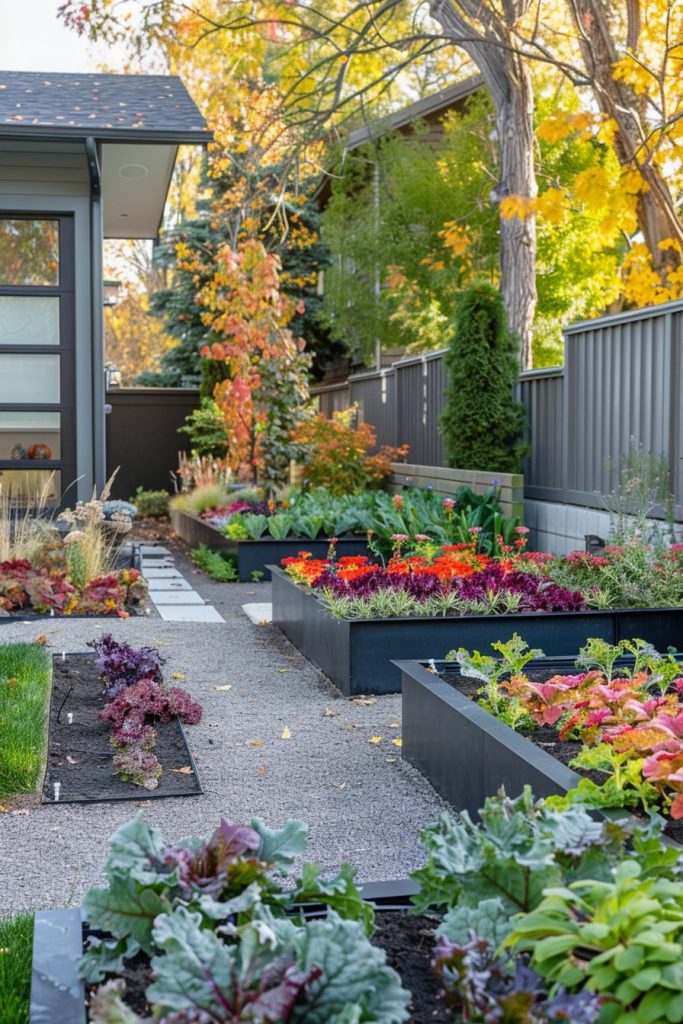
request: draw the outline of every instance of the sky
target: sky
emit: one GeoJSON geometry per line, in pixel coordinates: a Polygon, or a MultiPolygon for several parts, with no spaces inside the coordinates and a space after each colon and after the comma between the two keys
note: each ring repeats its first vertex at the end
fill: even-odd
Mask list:
{"type": "Polygon", "coordinates": [[[93,46],[85,39],[77,36],[75,32],[66,28],[57,17],[57,11],[64,0],[0,0],[0,70],[51,72],[92,72],[97,70],[97,64],[105,61],[111,70],[115,70],[122,65],[122,54],[93,46]]]}

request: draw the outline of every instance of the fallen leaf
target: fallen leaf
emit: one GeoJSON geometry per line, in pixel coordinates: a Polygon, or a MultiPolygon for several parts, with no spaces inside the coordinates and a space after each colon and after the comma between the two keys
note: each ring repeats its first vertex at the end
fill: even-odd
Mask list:
{"type": "Polygon", "coordinates": [[[398,747],[402,747],[402,739],[399,737],[391,740],[392,744],[398,747]]]}
{"type": "Polygon", "coordinates": [[[382,738],[381,736],[373,736],[369,738],[368,742],[376,744],[381,742],[382,738]]]}
{"type": "Polygon", "coordinates": [[[254,596],[256,592],[250,591],[246,591],[245,594],[249,596],[254,596]]]}
{"type": "Polygon", "coordinates": [[[171,678],[175,680],[181,680],[185,679],[185,675],[181,673],[175,672],[171,673],[171,678]]]}
{"type": "Polygon", "coordinates": [[[77,759],[72,756],[73,755],[67,754],[66,756],[66,760],[69,764],[74,765],[78,763],[77,759]]]}
{"type": "Polygon", "coordinates": [[[44,635],[40,635],[34,642],[34,644],[39,645],[45,645],[47,641],[47,637],[44,635]]]}
{"type": "MultiPolygon", "coordinates": [[[[270,620],[264,619],[265,620],[260,620],[259,625],[262,626],[268,626],[271,624],[270,620]]],[[[278,671],[286,671],[286,669],[281,669],[278,671]]]]}
{"type": "Polygon", "coordinates": [[[342,790],[346,787],[347,783],[336,784],[332,783],[330,788],[335,788],[341,790],[342,790]]]}
{"type": "Polygon", "coordinates": [[[259,739],[254,739],[256,740],[252,740],[248,741],[248,744],[252,746],[261,746],[265,742],[259,739]]]}
{"type": "Polygon", "coordinates": [[[288,726],[285,726],[281,735],[281,739],[286,740],[292,739],[291,738],[291,732],[288,726]]]}
{"type": "MultiPolygon", "coordinates": [[[[284,673],[288,671],[288,669],[286,668],[278,668],[278,672],[280,673],[284,673]]],[[[263,624],[262,622],[261,624],[263,624]]]]}
{"type": "Polygon", "coordinates": [[[345,728],[350,729],[359,729],[364,727],[359,724],[353,723],[345,723],[345,728]]]}
{"type": "Polygon", "coordinates": [[[180,774],[187,775],[192,774],[193,770],[191,766],[187,765],[177,769],[171,769],[172,772],[180,774]]]}
{"type": "Polygon", "coordinates": [[[398,721],[392,721],[394,722],[390,722],[388,727],[391,728],[400,728],[402,722],[398,721]]]}
{"type": "Polygon", "coordinates": [[[263,765],[259,767],[258,772],[261,775],[265,774],[267,767],[263,765]]]}
{"type": "Polygon", "coordinates": [[[377,703],[377,698],[368,696],[361,696],[352,699],[352,703],[360,705],[372,705],[377,703]]]}
{"type": "Polygon", "coordinates": [[[219,728],[221,727],[221,723],[209,723],[209,727],[212,728],[219,728]]]}
{"type": "Polygon", "coordinates": [[[393,757],[387,757],[388,758],[385,758],[386,763],[392,764],[397,762],[397,758],[393,757]]]}
{"type": "Polygon", "coordinates": [[[326,707],[322,715],[324,717],[337,717],[340,712],[338,712],[326,707]]]}
{"type": "Polygon", "coordinates": [[[225,684],[223,685],[217,685],[213,688],[218,692],[228,691],[232,689],[232,684],[225,684]]]}

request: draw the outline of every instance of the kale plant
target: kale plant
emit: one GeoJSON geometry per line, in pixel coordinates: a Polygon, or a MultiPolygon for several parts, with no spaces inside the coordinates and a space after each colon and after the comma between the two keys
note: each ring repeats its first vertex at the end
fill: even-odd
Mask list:
{"type": "Polygon", "coordinates": [[[291,821],[280,831],[272,831],[257,817],[250,826],[230,824],[224,820],[208,840],[189,838],[173,845],[166,845],[160,832],[137,817],[120,828],[110,840],[110,851],[105,866],[106,887],[90,889],[83,901],[84,915],[91,927],[109,936],[103,940],[92,937],[81,967],[83,977],[93,983],[120,969],[124,960],[143,950],[150,955],[155,951],[153,929],[156,918],[181,907],[200,915],[204,927],[212,931],[218,924],[242,924],[251,919],[258,908],[265,905],[281,915],[307,903],[323,904],[338,911],[343,917],[360,921],[367,930],[372,929],[373,909],[364,903],[353,881],[355,872],[346,864],[336,877],[322,881],[316,866],[304,864],[301,878],[293,880],[293,885],[284,891],[276,875],[289,873],[295,856],[304,853],[307,829],[301,822],[291,821]]]}
{"type": "Polygon", "coordinates": [[[108,696],[112,698],[128,687],[133,685],[143,678],[150,679],[158,683],[163,681],[162,668],[165,660],[157,649],[150,647],[135,649],[128,644],[118,642],[108,633],[100,639],[86,643],[95,651],[95,664],[106,687],[108,696]]]}
{"type": "MultiPolygon", "coordinates": [[[[370,944],[360,924],[340,918],[333,910],[325,920],[300,923],[277,917],[261,906],[247,922],[213,930],[205,928],[201,914],[181,907],[159,916],[153,926],[154,955],[151,962],[155,980],[147,989],[147,997],[160,1024],[240,1024],[245,1021],[285,1024],[400,1024],[408,1020],[409,995],[401,986],[399,976],[386,965],[384,953],[370,944]]],[[[123,989],[120,985],[98,993],[105,1012],[90,1015],[91,1024],[113,1024],[114,1020],[134,1024],[146,1024],[122,1002],[123,989]]]]}

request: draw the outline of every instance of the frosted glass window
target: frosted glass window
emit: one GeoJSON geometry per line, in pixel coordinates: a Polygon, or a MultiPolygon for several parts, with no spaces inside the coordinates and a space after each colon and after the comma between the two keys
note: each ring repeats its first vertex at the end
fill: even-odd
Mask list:
{"type": "Polygon", "coordinates": [[[0,353],[0,403],[18,403],[27,404],[58,403],[60,399],[60,359],[58,355],[44,354],[18,354],[0,353]]]}
{"type": "Polygon", "coordinates": [[[0,345],[58,345],[60,337],[59,330],[59,298],[55,296],[0,296],[0,345]]]}
{"type": "Polygon", "coordinates": [[[57,459],[61,458],[60,414],[56,412],[16,412],[0,411],[0,460],[35,459],[57,459]]]}
{"type": "Polygon", "coordinates": [[[59,282],[59,224],[58,220],[0,218],[0,285],[31,286],[57,286],[59,282]]]}

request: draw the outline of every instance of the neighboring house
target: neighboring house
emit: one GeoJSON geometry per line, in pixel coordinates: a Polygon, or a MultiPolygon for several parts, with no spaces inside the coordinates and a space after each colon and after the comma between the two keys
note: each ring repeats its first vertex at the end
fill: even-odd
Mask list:
{"type": "Polygon", "coordinates": [[[57,505],[68,488],[67,501],[87,497],[104,483],[106,414],[103,330],[103,239],[157,237],[179,144],[205,145],[212,135],[181,81],[175,77],[96,74],[47,74],[0,71],[0,484],[23,493],[39,491],[54,474],[52,499],[57,505]]]}
{"type": "MultiPolygon", "coordinates": [[[[407,136],[414,132],[418,123],[427,126],[425,141],[429,144],[436,146],[444,139],[444,119],[449,112],[463,109],[468,99],[483,87],[483,80],[477,74],[409,105],[384,118],[373,121],[349,134],[343,146],[342,156],[383,137],[393,131],[407,136]]],[[[343,367],[337,365],[327,368],[324,383],[329,384],[344,376],[344,372],[354,372],[363,368],[360,353],[353,353],[350,357],[348,364],[343,367]]],[[[325,209],[332,195],[334,169],[331,168],[321,181],[313,198],[321,211],[325,209]]],[[[405,352],[401,348],[380,350],[379,343],[375,351],[375,368],[388,367],[405,352]]],[[[355,266],[344,267],[344,273],[355,274],[355,266]]],[[[324,291],[324,276],[321,274],[320,291],[324,291]]],[[[377,193],[377,203],[381,202],[379,187],[377,193]]],[[[379,277],[375,288],[381,288],[379,277]]],[[[369,167],[368,174],[372,173],[369,167]]]]}

